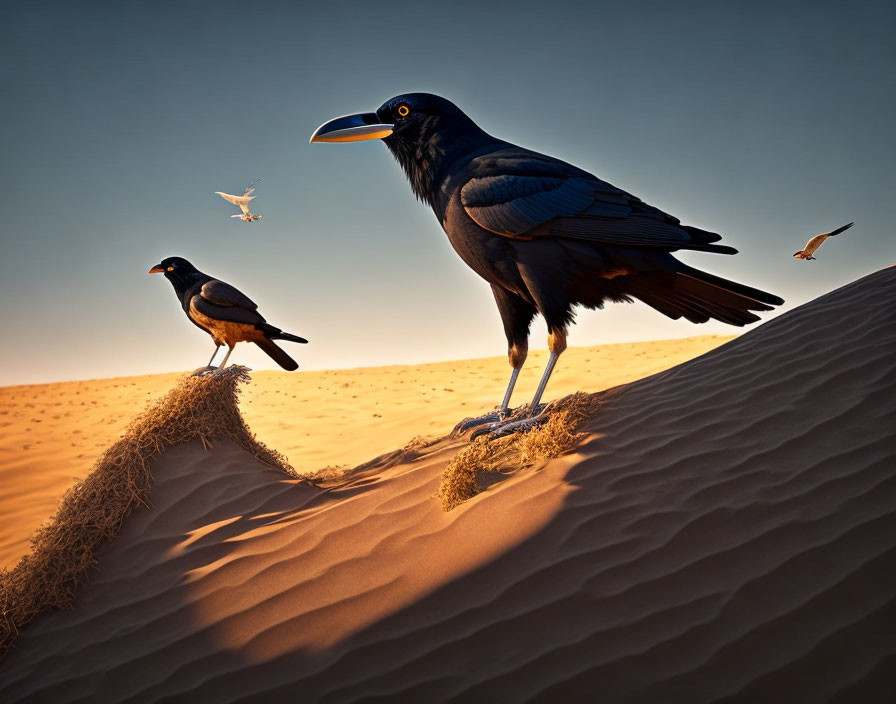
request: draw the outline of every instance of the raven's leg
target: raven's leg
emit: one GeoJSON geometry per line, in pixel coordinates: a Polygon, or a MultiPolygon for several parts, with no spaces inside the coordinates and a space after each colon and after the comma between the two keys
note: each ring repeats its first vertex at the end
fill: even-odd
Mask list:
{"type": "Polygon", "coordinates": [[[503,421],[507,414],[511,397],[520,371],[525,362],[528,351],[528,339],[529,325],[536,312],[535,306],[503,288],[492,285],[492,289],[502,320],[508,344],[508,360],[512,368],[511,376],[501,405],[496,411],[463,421],[454,427],[455,432],[463,432],[479,425],[503,421]]]}
{"type": "Polygon", "coordinates": [[[500,407],[495,411],[477,417],[466,419],[455,426],[454,432],[464,432],[470,429],[487,423],[494,424],[502,421],[507,417],[509,403],[519,374],[527,355],[527,347],[519,347],[513,344],[508,351],[508,355],[512,370],[508,385],[500,407]]]}
{"type": "Polygon", "coordinates": [[[548,346],[550,353],[548,361],[530,407],[530,416],[536,415],[543,393],[559,357],[567,349],[566,335],[565,331],[561,329],[552,329],[549,334],[548,339],[548,346]]]}
{"type": "Polygon", "coordinates": [[[216,342],[216,347],[209,361],[207,366],[210,367],[212,366],[212,362],[217,354],[219,349],[221,345],[220,344],[216,342]]]}
{"type": "Polygon", "coordinates": [[[530,406],[527,417],[516,421],[493,423],[472,433],[471,440],[481,435],[486,434],[492,439],[534,427],[547,420],[541,414],[540,402],[546,386],[560,356],[567,349],[566,332],[560,328],[551,328],[548,338],[549,358],[541,379],[530,406]]]}
{"type": "Polygon", "coordinates": [[[557,251],[556,242],[540,242],[530,246],[516,248],[517,269],[536,309],[543,315],[548,327],[548,345],[550,356],[526,418],[521,420],[492,424],[473,433],[471,439],[483,434],[496,437],[531,428],[547,419],[540,415],[540,401],[558,359],[566,348],[566,327],[572,320],[571,303],[564,289],[556,283],[569,273],[562,267],[567,258],[557,251]]]}

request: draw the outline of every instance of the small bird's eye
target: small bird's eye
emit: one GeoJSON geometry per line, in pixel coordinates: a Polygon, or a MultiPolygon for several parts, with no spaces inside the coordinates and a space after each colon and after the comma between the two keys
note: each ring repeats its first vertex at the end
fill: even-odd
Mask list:
{"type": "Polygon", "coordinates": [[[404,117],[408,115],[410,111],[408,106],[406,105],[400,105],[397,110],[398,114],[402,117],[404,117]]]}
{"type": "Polygon", "coordinates": [[[174,270],[174,266],[169,266],[168,268],[167,266],[167,271],[172,271],[174,270]]]}

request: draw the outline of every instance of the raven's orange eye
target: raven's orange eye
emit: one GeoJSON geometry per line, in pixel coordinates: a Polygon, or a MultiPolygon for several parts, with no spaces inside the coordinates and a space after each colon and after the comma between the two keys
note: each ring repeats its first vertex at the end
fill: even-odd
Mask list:
{"type": "Polygon", "coordinates": [[[173,266],[169,266],[168,268],[167,266],[167,271],[173,271],[174,269],[174,267],[173,266]]]}
{"type": "Polygon", "coordinates": [[[399,116],[404,117],[408,115],[410,111],[407,105],[400,105],[397,110],[399,116]]]}

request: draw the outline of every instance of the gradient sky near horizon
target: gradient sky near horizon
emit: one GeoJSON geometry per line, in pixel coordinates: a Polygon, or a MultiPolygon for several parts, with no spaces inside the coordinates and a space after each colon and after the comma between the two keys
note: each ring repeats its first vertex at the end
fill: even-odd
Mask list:
{"type": "MultiPolygon", "coordinates": [[[[393,95],[413,91],[435,92],[454,101],[489,133],[572,162],[693,225],[720,233],[739,255],[684,254],[690,264],[783,295],[787,310],[896,260],[892,222],[895,198],[896,4],[889,2],[433,2],[37,2],[3,4],[0,52],[0,143],[2,224],[0,385],[186,370],[205,364],[214,345],[184,318],[169,283],[146,270],[166,256],[179,255],[249,294],[269,321],[312,342],[306,346],[286,345],[306,369],[409,363],[504,354],[506,345],[489,287],[457,258],[430,210],[415,201],[401,172],[382,143],[307,144],[313,129],[332,116],[374,109],[393,95]],[[259,176],[253,210],[265,218],[251,225],[229,218],[235,209],[212,192],[236,192],[259,176]],[[855,228],[823,246],[815,263],[791,259],[809,237],[855,220],[855,228]]],[[[571,345],[737,332],[733,327],[672,321],[639,303],[580,312],[571,345]]],[[[276,368],[255,346],[239,345],[232,359],[257,369],[276,368]]],[[[531,347],[545,347],[545,326],[539,318],[532,326],[531,347]]]]}

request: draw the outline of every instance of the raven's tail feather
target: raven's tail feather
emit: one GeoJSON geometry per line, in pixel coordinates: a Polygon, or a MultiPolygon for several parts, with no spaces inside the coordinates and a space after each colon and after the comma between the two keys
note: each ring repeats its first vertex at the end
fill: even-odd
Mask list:
{"type": "Polygon", "coordinates": [[[283,368],[288,371],[293,371],[299,367],[298,363],[269,339],[265,338],[263,339],[254,341],[258,346],[283,368]]]}
{"type": "Polygon", "coordinates": [[[692,268],[678,262],[678,271],[655,271],[626,277],[626,291],[672,319],[683,317],[693,323],[701,323],[714,319],[736,326],[742,326],[760,319],[753,311],[772,311],[772,306],[782,304],[783,300],[775,295],[692,268]]]}
{"type": "MultiPolygon", "coordinates": [[[[774,306],[783,304],[784,300],[776,295],[713,275],[678,262],[677,273],[706,283],[737,294],[749,298],[774,306]]],[[[771,308],[762,308],[759,310],[768,310],[771,308]]]]}

